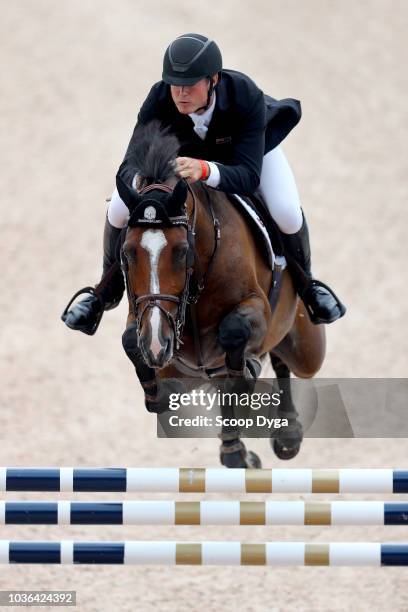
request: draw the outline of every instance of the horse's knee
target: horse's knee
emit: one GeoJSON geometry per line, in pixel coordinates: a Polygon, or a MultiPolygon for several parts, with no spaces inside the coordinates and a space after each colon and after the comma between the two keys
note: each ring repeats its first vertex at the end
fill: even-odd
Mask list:
{"type": "Polygon", "coordinates": [[[223,349],[227,352],[240,348],[244,348],[248,341],[251,335],[251,325],[247,317],[243,316],[238,312],[232,312],[223,319],[219,327],[218,335],[218,339],[223,349]]]}
{"type": "Polygon", "coordinates": [[[138,347],[137,332],[136,325],[137,324],[133,323],[128,326],[122,336],[122,345],[126,353],[130,360],[134,363],[134,361],[140,352],[138,347]]]}

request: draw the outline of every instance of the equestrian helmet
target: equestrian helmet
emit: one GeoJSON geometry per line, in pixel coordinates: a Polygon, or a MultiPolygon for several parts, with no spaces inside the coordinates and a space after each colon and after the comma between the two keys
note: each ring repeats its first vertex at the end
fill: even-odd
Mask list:
{"type": "Polygon", "coordinates": [[[203,78],[210,77],[222,70],[222,57],[218,45],[207,37],[199,34],[189,33],[181,36],[174,40],[167,48],[164,56],[163,67],[162,80],[169,85],[192,85],[203,78]]]}

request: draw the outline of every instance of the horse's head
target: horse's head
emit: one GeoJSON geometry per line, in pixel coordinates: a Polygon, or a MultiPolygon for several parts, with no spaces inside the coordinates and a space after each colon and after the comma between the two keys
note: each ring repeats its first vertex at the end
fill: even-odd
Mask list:
{"type": "Polygon", "coordinates": [[[184,320],[189,281],[194,257],[191,231],[188,224],[187,203],[189,193],[185,181],[168,180],[164,183],[155,183],[145,186],[140,192],[129,188],[118,176],[117,183],[119,194],[128,207],[130,214],[126,236],[123,246],[122,255],[128,285],[130,306],[137,323],[136,330],[140,350],[147,365],[153,368],[162,368],[172,359],[174,347],[178,345],[184,320]]]}

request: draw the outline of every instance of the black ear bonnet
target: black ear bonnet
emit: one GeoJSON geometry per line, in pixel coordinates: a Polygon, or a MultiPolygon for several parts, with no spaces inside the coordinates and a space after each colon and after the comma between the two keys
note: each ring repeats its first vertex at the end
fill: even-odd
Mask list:
{"type": "Polygon", "coordinates": [[[128,223],[128,227],[140,227],[144,226],[157,227],[168,227],[176,225],[188,225],[187,208],[186,204],[187,198],[187,186],[185,180],[179,180],[172,192],[165,191],[154,185],[146,188],[140,193],[133,189],[128,187],[118,175],[116,181],[118,191],[121,198],[129,209],[130,217],[128,223]]]}

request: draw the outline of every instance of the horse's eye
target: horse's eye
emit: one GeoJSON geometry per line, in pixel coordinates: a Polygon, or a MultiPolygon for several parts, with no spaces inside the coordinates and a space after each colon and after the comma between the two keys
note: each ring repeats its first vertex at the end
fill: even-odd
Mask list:
{"type": "Polygon", "coordinates": [[[136,259],[136,249],[134,246],[128,245],[123,247],[123,253],[126,259],[130,261],[136,259]]]}
{"type": "Polygon", "coordinates": [[[187,253],[188,249],[188,244],[186,243],[182,243],[177,245],[173,248],[173,254],[176,260],[179,261],[183,261],[187,253]]]}

